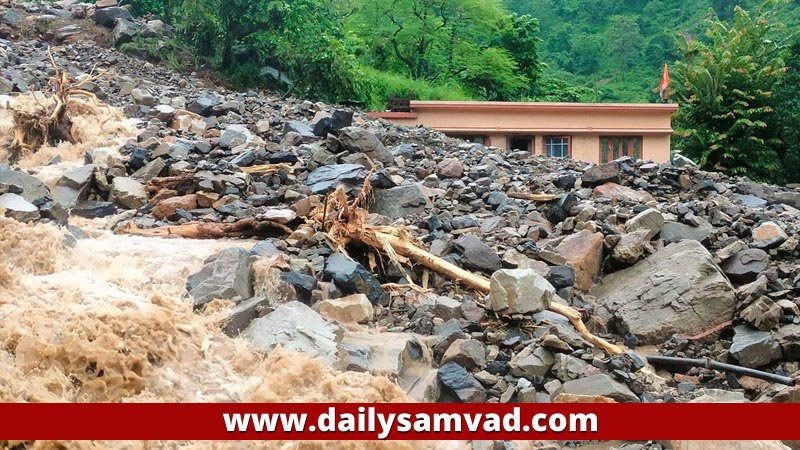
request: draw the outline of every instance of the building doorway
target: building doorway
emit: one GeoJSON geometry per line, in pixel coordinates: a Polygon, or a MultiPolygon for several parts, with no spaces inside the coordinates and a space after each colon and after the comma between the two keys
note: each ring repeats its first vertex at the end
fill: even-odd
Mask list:
{"type": "Polygon", "coordinates": [[[508,137],[507,143],[508,145],[508,149],[514,151],[526,151],[530,153],[532,150],[533,136],[525,136],[513,135],[508,137]]]}

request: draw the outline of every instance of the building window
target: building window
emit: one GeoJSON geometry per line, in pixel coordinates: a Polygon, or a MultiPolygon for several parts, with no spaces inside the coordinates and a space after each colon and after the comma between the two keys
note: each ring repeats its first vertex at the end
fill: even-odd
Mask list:
{"type": "Polygon", "coordinates": [[[635,160],[642,159],[643,149],[642,143],[643,141],[643,136],[600,136],[600,163],[606,163],[624,157],[629,157],[635,160]]]}
{"type": "Polygon", "coordinates": [[[485,137],[483,136],[477,135],[479,136],[462,136],[461,138],[466,141],[473,143],[484,145],[485,145],[485,137]]]}
{"type": "Polygon", "coordinates": [[[533,140],[532,136],[522,136],[514,135],[507,138],[508,149],[514,151],[523,151],[532,152],[532,144],[533,140]]]}
{"type": "Polygon", "coordinates": [[[545,155],[550,157],[563,158],[567,158],[571,156],[571,140],[570,136],[545,136],[544,141],[545,155]]]}

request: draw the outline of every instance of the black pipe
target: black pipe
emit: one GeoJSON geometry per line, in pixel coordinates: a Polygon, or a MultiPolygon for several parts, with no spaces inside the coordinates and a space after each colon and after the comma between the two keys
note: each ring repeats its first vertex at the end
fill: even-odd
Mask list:
{"type": "Polygon", "coordinates": [[[749,368],[723,363],[710,359],[694,359],[670,357],[658,356],[648,356],[647,360],[651,365],[690,367],[701,367],[747,376],[790,386],[795,386],[795,380],[792,378],[749,368]]]}

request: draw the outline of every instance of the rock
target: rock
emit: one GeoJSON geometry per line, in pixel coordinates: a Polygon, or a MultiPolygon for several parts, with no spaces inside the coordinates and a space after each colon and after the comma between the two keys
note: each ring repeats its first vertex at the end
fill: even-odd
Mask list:
{"type": "Polygon", "coordinates": [[[770,260],[769,256],[765,251],[758,249],[747,249],[738,252],[731,257],[722,262],[720,267],[727,276],[733,281],[739,283],[749,283],[755,280],[759,274],[763,272],[768,268],[770,260]]]}
{"type": "Polygon", "coordinates": [[[626,386],[616,381],[606,374],[599,374],[588,377],[572,380],[566,382],[558,389],[554,393],[554,398],[563,393],[572,395],[597,396],[610,398],[618,402],[639,402],[639,398],[626,386]]]}
{"type": "Polygon", "coordinates": [[[84,201],[79,203],[69,212],[73,215],[90,219],[105,217],[116,214],[116,208],[112,202],[100,201],[84,201]]]}
{"type": "Polygon", "coordinates": [[[575,272],[575,288],[584,291],[590,290],[596,278],[600,273],[604,238],[602,233],[594,233],[584,230],[578,233],[567,236],[555,249],[555,252],[564,257],[567,265],[573,268],[575,272]]]}
{"type": "Polygon", "coordinates": [[[652,195],[643,191],[638,191],[625,186],[622,186],[615,183],[606,183],[595,188],[592,194],[597,197],[604,197],[612,200],[625,201],[636,203],[647,203],[655,201],[652,195]]]}
{"type": "Polygon", "coordinates": [[[644,229],[648,231],[647,238],[649,240],[661,233],[665,222],[662,214],[658,211],[654,209],[647,209],[628,220],[625,224],[625,230],[628,232],[632,232],[644,229]]]}
{"type": "Polygon", "coordinates": [[[492,249],[476,236],[471,234],[466,234],[454,242],[456,248],[463,256],[463,264],[465,268],[479,270],[487,272],[493,272],[501,268],[501,259],[492,249]]]}
{"type": "Polygon", "coordinates": [[[319,303],[318,308],[319,313],[323,316],[344,323],[366,323],[372,320],[374,312],[372,304],[366,295],[360,293],[341,298],[325,300],[319,303]]]}
{"type": "Polygon", "coordinates": [[[543,347],[538,347],[533,345],[529,345],[512,357],[509,363],[510,373],[515,376],[522,377],[530,379],[537,376],[544,377],[553,365],[555,361],[553,354],[548,350],[543,347]]]}
{"type": "Polygon", "coordinates": [[[68,171],[60,178],[57,184],[60,186],[64,186],[72,188],[72,189],[81,190],[87,187],[92,181],[95,170],[95,166],[91,164],[87,164],[68,171]]]}
{"type": "Polygon", "coordinates": [[[793,192],[779,192],[774,194],[771,198],[771,202],[775,203],[784,204],[795,208],[800,210],[800,192],[795,191],[793,192]]]}
{"type": "MultiPolygon", "coordinates": [[[[482,385],[460,365],[451,361],[439,368],[437,374],[437,378],[440,382],[443,394],[447,394],[455,401],[467,403],[478,403],[486,401],[486,392],[482,385]]],[[[444,401],[440,397],[439,401],[444,401]]]]}
{"type": "Polygon", "coordinates": [[[747,325],[737,325],[734,329],[734,335],[729,352],[740,364],[746,367],[757,368],[765,366],[780,359],[782,355],[781,348],[769,331],[760,331],[747,325]]]}
{"type": "Polygon", "coordinates": [[[129,209],[137,209],[147,204],[148,200],[148,196],[143,184],[133,178],[127,177],[116,177],[113,181],[109,200],[119,205],[129,209]]]}
{"type": "Polygon", "coordinates": [[[761,224],[752,231],[752,246],[761,249],[770,249],[778,247],[789,238],[780,226],[773,222],[769,221],[761,224]]]}
{"type": "Polygon", "coordinates": [[[12,193],[5,193],[0,196],[0,210],[5,210],[5,216],[9,217],[21,222],[31,222],[40,218],[40,214],[36,206],[26,200],[20,195],[12,193]]]}
{"type": "Polygon", "coordinates": [[[118,46],[123,44],[132,42],[138,34],[138,27],[133,21],[120,18],[115,21],[112,33],[114,40],[114,45],[118,46]]]}
{"type": "Polygon", "coordinates": [[[318,359],[330,365],[336,361],[338,343],[341,339],[341,332],[337,326],[328,322],[309,307],[300,302],[294,301],[277,306],[274,311],[263,317],[254,320],[242,335],[250,344],[251,348],[257,352],[268,353],[279,345],[285,350],[301,352],[313,358],[318,359]]]}
{"type": "Polygon", "coordinates": [[[207,117],[211,116],[214,107],[220,104],[221,100],[217,97],[213,95],[204,94],[199,96],[198,98],[187,106],[187,110],[196,114],[207,117]]]}
{"type": "Polygon", "coordinates": [[[436,173],[439,178],[460,178],[463,176],[464,168],[462,164],[458,159],[452,158],[446,158],[438,163],[436,173]]]}
{"type": "Polygon", "coordinates": [[[672,158],[672,164],[677,167],[698,167],[696,163],[687,157],[683,155],[679,154],[675,154],[672,158]]]}
{"type": "Polygon", "coordinates": [[[581,178],[583,186],[590,187],[595,186],[609,182],[613,182],[615,183],[619,182],[619,165],[615,162],[609,162],[609,163],[593,166],[586,170],[581,178]]]}
{"type": "Polygon", "coordinates": [[[331,115],[331,120],[330,125],[332,132],[337,132],[342,129],[351,126],[353,121],[353,110],[335,109],[331,115]]]}
{"type": "Polygon", "coordinates": [[[591,365],[588,363],[578,358],[557,352],[554,357],[554,363],[551,369],[554,376],[563,382],[577,379],[583,376],[584,374],[591,365]]]}
{"type": "Polygon", "coordinates": [[[235,337],[240,335],[240,333],[248,327],[254,319],[258,318],[267,307],[267,303],[266,299],[259,297],[253,297],[253,298],[240,302],[233,307],[228,314],[226,323],[223,328],[223,332],[230,337],[235,337]]]}
{"type": "Polygon", "coordinates": [[[170,27],[160,20],[151,20],[146,23],[141,33],[143,37],[156,37],[166,35],[169,31],[170,27]]]}
{"type": "Polygon", "coordinates": [[[486,366],[486,360],[485,356],[486,350],[482,343],[473,339],[457,339],[447,349],[442,357],[441,363],[444,365],[451,361],[455,362],[468,370],[479,369],[486,366]]]}
{"type": "Polygon", "coordinates": [[[157,100],[150,92],[145,89],[140,88],[136,88],[131,90],[130,95],[133,100],[136,104],[148,106],[153,106],[157,105],[157,100]]]}
{"type": "Polygon", "coordinates": [[[741,319],[749,323],[759,330],[766,331],[774,329],[778,324],[782,315],[782,309],[773,301],[767,297],[760,297],[752,303],[740,313],[741,319]]]}
{"type": "Polygon", "coordinates": [[[733,288],[714,262],[706,249],[697,241],[684,241],[668,246],[635,265],[607,276],[590,292],[598,299],[598,303],[608,310],[614,318],[611,325],[622,333],[629,331],[644,344],[660,344],[673,334],[694,335],[732,319],[735,297],[733,288]]]}
{"type": "Polygon", "coordinates": [[[178,196],[165,199],[159,202],[152,208],[152,215],[159,219],[163,219],[171,217],[178,210],[190,211],[198,207],[196,194],[188,194],[190,195],[178,196]]]}
{"type": "Polygon", "coordinates": [[[11,186],[16,186],[20,192],[11,192],[20,194],[26,201],[33,203],[39,203],[50,195],[49,190],[43,182],[37,178],[20,171],[10,170],[6,168],[0,167],[0,184],[11,186]]]}
{"type": "Polygon", "coordinates": [[[219,146],[224,149],[231,149],[240,145],[245,144],[248,140],[248,135],[241,130],[234,128],[226,128],[222,133],[219,140],[219,146]]]}
{"type": "Polygon", "coordinates": [[[147,163],[131,175],[131,178],[141,181],[143,183],[149,183],[154,178],[160,176],[160,175],[166,167],[166,163],[163,158],[157,158],[147,163]]]}
{"type": "MultiPolygon", "coordinates": [[[[292,271],[281,273],[281,279],[293,287],[297,295],[298,299],[307,304],[310,304],[312,300],[312,293],[318,286],[316,278],[312,276],[292,271]]],[[[251,256],[254,251],[262,252],[262,254],[266,252],[266,248],[262,247],[261,248],[258,243],[250,252],[251,256]]],[[[262,255],[266,257],[271,255],[262,255]]],[[[277,252],[272,255],[279,253],[277,252]]]]}
{"type": "Polygon", "coordinates": [[[366,295],[372,304],[378,303],[386,294],[381,286],[380,282],[366,269],[360,264],[350,259],[346,256],[340,253],[333,253],[326,261],[324,272],[326,279],[333,280],[337,287],[347,294],[361,293],[366,295]]]}
{"type": "Polygon", "coordinates": [[[693,240],[701,242],[705,241],[710,236],[713,231],[713,227],[705,225],[696,227],[676,222],[667,222],[664,225],[661,235],[662,239],[667,243],[685,240],[693,240]]]}
{"type": "Polygon", "coordinates": [[[417,184],[412,184],[386,189],[382,189],[374,191],[374,200],[370,207],[370,211],[394,219],[415,215],[424,215],[428,200],[417,184]]]}
{"type": "Polygon", "coordinates": [[[342,147],[352,153],[363,153],[368,156],[371,160],[380,162],[386,165],[394,165],[394,158],[391,153],[387,150],[374,134],[364,129],[356,127],[345,127],[340,130],[339,135],[339,140],[342,147]]]}
{"type": "Polygon", "coordinates": [[[774,334],[774,338],[775,340],[781,348],[784,359],[792,361],[800,361],[800,325],[796,324],[789,324],[778,329],[774,334]]]}
{"type": "Polygon", "coordinates": [[[640,230],[628,233],[622,235],[619,241],[612,251],[612,257],[616,260],[626,264],[633,264],[644,256],[645,245],[650,241],[649,237],[651,230],[645,229],[640,230]]]}
{"type": "Polygon", "coordinates": [[[506,312],[510,314],[538,312],[548,309],[555,293],[555,288],[543,277],[531,269],[504,269],[494,272],[491,278],[489,296],[491,309],[495,311],[506,312]]]}
{"type": "Polygon", "coordinates": [[[315,136],[314,132],[310,124],[306,122],[297,120],[289,120],[289,121],[284,122],[283,132],[287,134],[291,132],[297,133],[301,138],[310,139],[314,138],[315,136]]]}
{"type": "Polygon", "coordinates": [[[550,266],[546,279],[556,290],[570,287],[574,286],[575,274],[573,267],[561,265],[563,266],[550,266]]]}
{"type": "Polygon", "coordinates": [[[351,189],[358,188],[362,186],[367,174],[364,167],[359,164],[339,164],[320,167],[310,173],[306,181],[306,184],[314,194],[326,194],[336,188],[340,183],[344,184],[351,189]]]}
{"type": "MultiPolygon", "coordinates": [[[[548,276],[550,272],[549,266],[545,263],[541,261],[532,259],[524,255],[513,248],[508,250],[503,254],[502,263],[506,267],[518,269],[530,269],[543,276],[548,276]]],[[[572,270],[570,267],[570,273],[572,270]]]]}
{"type": "Polygon", "coordinates": [[[547,212],[547,218],[552,224],[557,224],[562,222],[572,215],[572,210],[578,203],[578,199],[574,194],[570,193],[569,194],[561,195],[550,207],[547,212]]]}
{"type": "Polygon", "coordinates": [[[241,300],[248,299],[253,296],[252,277],[252,262],[248,251],[238,248],[229,248],[207,258],[204,262],[204,266],[200,271],[189,276],[187,282],[187,289],[195,307],[198,308],[215,299],[234,299],[238,297],[241,300]]]}
{"type": "Polygon", "coordinates": [[[114,6],[105,8],[97,9],[95,11],[95,22],[96,24],[110,28],[114,25],[117,19],[122,19],[132,21],[132,17],[128,10],[125,8],[114,6]]]}

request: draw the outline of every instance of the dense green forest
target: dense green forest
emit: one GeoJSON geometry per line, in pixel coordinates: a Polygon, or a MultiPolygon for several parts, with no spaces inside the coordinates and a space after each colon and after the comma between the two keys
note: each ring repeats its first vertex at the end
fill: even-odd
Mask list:
{"type": "Polygon", "coordinates": [[[696,0],[690,3],[668,0],[130,0],[135,14],[156,14],[175,26],[177,33],[168,41],[142,37],[122,48],[146,54],[172,65],[187,68],[210,68],[235,86],[268,88],[308,98],[339,102],[356,102],[373,109],[383,109],[391,97],[439,100],[475,99],[513,101],[660,102],[658,86],[665,62],[673,71],[668,100],[681,104],[675,119],[675,148],[698,161],[703,167],[777,182],[800,181],[800,37],[800,0],[696,0]]]}

